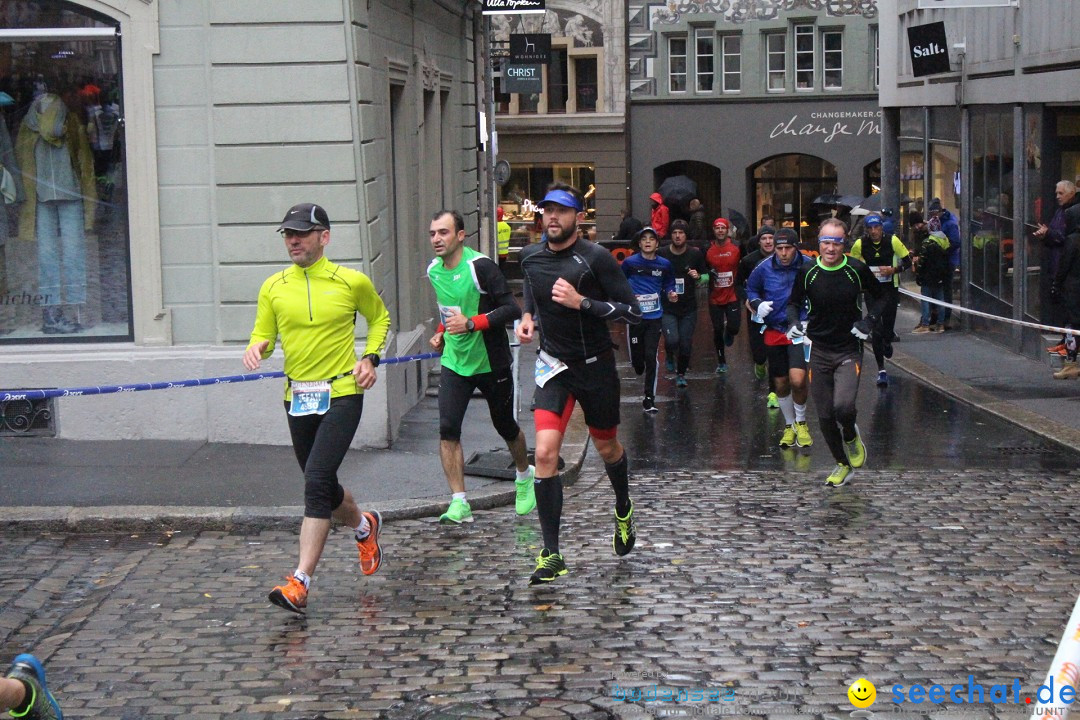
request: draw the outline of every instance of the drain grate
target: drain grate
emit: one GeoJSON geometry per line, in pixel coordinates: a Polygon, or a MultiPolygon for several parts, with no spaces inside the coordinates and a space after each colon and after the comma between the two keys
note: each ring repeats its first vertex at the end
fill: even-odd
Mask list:
{"type": "Polygon", "coordinates": [[[1020,445],[1004,446],[994,446],[991,448],[995,453],[1003,455],[1053,455],[1058,453],[1058,449],[1044,445],[1020,445]]]}

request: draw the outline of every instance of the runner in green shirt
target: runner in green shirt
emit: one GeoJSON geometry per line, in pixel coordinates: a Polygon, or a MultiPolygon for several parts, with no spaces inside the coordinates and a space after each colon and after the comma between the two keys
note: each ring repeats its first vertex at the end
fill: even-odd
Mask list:
{"type": "Polygon", "coordinates": [[[464,245],[466,235],[463,218],[455,210],[440,210],[434,215],[429,228],[430,240],[436,256],[428,266],[427,273],[436,294],[441,321],[429,344],[442,353],[439,393],[440,432],[440,457],[452,494],[448,510],[440,518],[441,524],[471,522],[473,517],[466,497],[464,475],[464,456],[460,440],[462,421],[474,389],[479,389],[487,401],[494,427],[507,444],[516,466],[516,512],[523,516],[535,508],[534,469],[529,463],[525,438],[516,420],[513,404],[514,389],[511,368],[512,361],[505,324],[521,317],[521,312],[496,264],[482,254],[464,245]]]}

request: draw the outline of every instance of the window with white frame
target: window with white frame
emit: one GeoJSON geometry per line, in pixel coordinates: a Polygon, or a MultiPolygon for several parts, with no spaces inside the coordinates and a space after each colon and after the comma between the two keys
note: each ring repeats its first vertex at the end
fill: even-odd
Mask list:
{"type": "Polygon", "coordinates": [[[842,89],[843,83],[843,33],[839,31],[826,31],[822,33],[823,77],[823,88],[833,90],[842,89]]]}
{"type": "Polygon", "coordinates": [[[669,92],[685,92],[687,88],[687,41],[685,37],[669,37],[668,58],[669,82],[669,92]]]}
{"type": "Polygon", "coordinates": [[[771,92],[783,92],[786,88],[786,35],[781,33],[766,34],[767,68],[767,90],[771,92]]]}
{"type": "Polygon", "coordinates": [[[879,51],[879,26],[872,26],[871,31],[872,53],[874,62],[873,65],[873,87],[878,89],[880,76],[879,51]]]}
{"type": "Polygon", "coordinates": [[[741,92],[741,35],[724,35],[721,42],[722,58],[722,89],[724,93],[741,92]]]}
{"type": "Polygon", "coordinates": [[[695,34],[696,54],[696,91],[702,93],[711,93],[714,87],[715,67],[715,32],[711,29],[698,29],[695,34]]]}
{"type": "Polygon", "coordinates": [[[812,90],[814,86],[815,62],[815,34],[813,25],[794,25],[795,56],[795,90],[812,90]]]}

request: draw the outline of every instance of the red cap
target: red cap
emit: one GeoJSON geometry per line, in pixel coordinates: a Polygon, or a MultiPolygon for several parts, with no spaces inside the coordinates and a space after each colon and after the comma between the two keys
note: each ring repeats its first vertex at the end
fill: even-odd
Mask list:
{"type": "Polygon", "coordinates": [[[714,220],[713,224],[713,228],[721,226],[730,229],[730,223],[726,218],[719,217],[714,220]]]}
{"type": "Polygon", "coordinates": [[[504,210],[501,206],[497,206],[496,211],[496,216],[498,221],[503,220],[504,216],[504,210]]]}

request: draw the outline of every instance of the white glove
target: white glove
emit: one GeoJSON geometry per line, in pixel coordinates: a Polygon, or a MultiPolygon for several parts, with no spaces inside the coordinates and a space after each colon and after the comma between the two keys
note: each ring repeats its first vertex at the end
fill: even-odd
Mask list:
{"type": "Polygon", "coordinates": [[[787,338],[794,343],[805,337],[805,329],[802,322],[798,322],[789,329],[786,334],[787,338]]]}
{"type": "Polygon", "coordinates": [[[759,302],[756,310],[756,314],[763,319],[767,317],[773,311],[773,302],[768,300],[759,302]]]}

